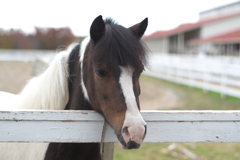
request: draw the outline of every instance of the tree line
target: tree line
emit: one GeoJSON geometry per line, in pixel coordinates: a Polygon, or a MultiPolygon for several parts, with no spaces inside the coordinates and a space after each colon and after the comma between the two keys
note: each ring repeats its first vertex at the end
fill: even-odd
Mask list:
{"type": "MultiPolygon", "coordinates": [[[[77,40],[75,36],[73,34],[70,28],[67,27],[63,28],[45,28],[35,27],[35,32],[31,34],[27,34],[20,30],[21,29],[16,29],[6,30],[0,29],[0,48],[3,49],[41,49],[54,50],[61,46],[66,46],[77,40]]],[[[77,38],[81,41],[83,37],[82,37],[77,38]]]]}

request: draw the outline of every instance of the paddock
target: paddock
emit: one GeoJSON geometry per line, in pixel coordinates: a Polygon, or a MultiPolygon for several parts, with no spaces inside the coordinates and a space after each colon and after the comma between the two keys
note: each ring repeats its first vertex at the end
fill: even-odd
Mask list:
{"type": "Polygon", "coordinates": [[[198,56],[200,57],[186,55],[182,55],[158,54],[150,54],[150,65],[151,63],[150,69],[143,73],[147,75],[165,80],[176,83],[191,87],[202,88],[205,92],[212,91],[219,93],[221,93],[221,96],[224,97],[228,95],[235,97],[240,98],[240,77],[239,73],[240,67],[240,57],[208,56],[198,56]]]}
{"type": "MultiPolygon", "coordinates": [[[[0,111],[0,142],[40,143],[58,142],[65,143],[83,143],[87,142],[96,143],[103,143],[102,155],[104,160],[112,160],[114,151],[113,146],[118,141],[112,129],[108,124],[104,125],[105,121],[101,115],[94,111],[82,110],[84,111],[72,111],[22,110],[11,110],[7,111],[0,111]]],[[[142,116],[148,125],[146,138],[143,142],[152,143],[174,142],[179,143],[187,142],[191,143],[200,142],[208,143],[217,142],[240,142],[240,111],[214,111],[210,110],[202,111],[191,111],[187,110],[183,111],[146,111],[141,111],[142,116]]]]}

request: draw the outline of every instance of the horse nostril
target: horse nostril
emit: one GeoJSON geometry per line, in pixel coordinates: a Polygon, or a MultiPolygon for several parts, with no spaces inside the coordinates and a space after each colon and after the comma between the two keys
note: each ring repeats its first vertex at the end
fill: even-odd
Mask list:
{"type": "Polygon", "coordinates": [[[144,140],[147,132],[147,127],[148,126],[144,125],[145,130],[144,134],[142,138],[142,140],[144,140]]]}
{"type": "Polygon", "coordinates": [[[124,127],[123,129],[123,133],[128,136],[130,136],[129,129],[128,131],[128,127],[124,127]]]}
{"type": "Polygon", "coordinates": [[[122,132],[124,132],[122,134],[125,142],[127,143],[131,138],[130,132],[129,131],[129,127],[124,127],[122,132]]]}

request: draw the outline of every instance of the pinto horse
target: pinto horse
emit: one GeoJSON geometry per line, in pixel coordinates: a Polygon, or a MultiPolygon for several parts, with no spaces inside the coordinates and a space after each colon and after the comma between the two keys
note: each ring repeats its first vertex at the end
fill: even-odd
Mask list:
{"type": "MultiPolygon", "coordinates": [[[[129,28],[124,27],[115,23],[112,19],[103,20],[102,16],[98,16],[93,22],[90,28],[90,36],[84,39],[81,44],[74,43],[65,51],[60,52],[54,59],[47,70],[39,76],[34,78],[30,81],[19,95],[4,94],[3,91],[0,95],[5,96],[5,102],[7,98],[11,99],[8,106],[17,106],[14,108],[21,109],[66,110],[94,110],[102,114],[114,130],[117,137],[123,148],[128,149],[135,149],[139,148],[146,134],[146,123],[141,116],[140,111],[139,97],[140,93],[139,77],[147,62],[146,49],[140,39],[146,30],[148,23],[147,17],[141,22],[129,28]]],[[[0,143],[0,159],[14,160],[18,159],[27,160],[35,160],[39,159],[50,160],[100,160],[100,143],[0,143]]]]}

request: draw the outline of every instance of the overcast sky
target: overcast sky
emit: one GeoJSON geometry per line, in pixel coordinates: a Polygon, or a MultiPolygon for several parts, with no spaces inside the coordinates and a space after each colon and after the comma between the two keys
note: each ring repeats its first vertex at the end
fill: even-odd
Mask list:
{"type": "Polygon", "coordinates": [[[147,16],[149,19],[149,25],[146,34],[150,34],[159,30],[167,30],[178,26],[183,23],[189,23],[198,21],[199,17],[199,12],[234,2],[239,0],[120,0],[116,1],[110,0],[99,0],[95,1],[91,0],[66,0],[68,1],[56,0],[1,0],[0,7],[0,28],[6,29],[15,28],[21,29],[26,32],[34,32],[34,26],[43,27],[70,27],[75,35],[80,36],[84,36],[88,35],[90,26],[95,17],[102,14],[103,18],[110,17],[114,18],[118,23],[126,27],[129,27],[141,21],[147,16]]]}

